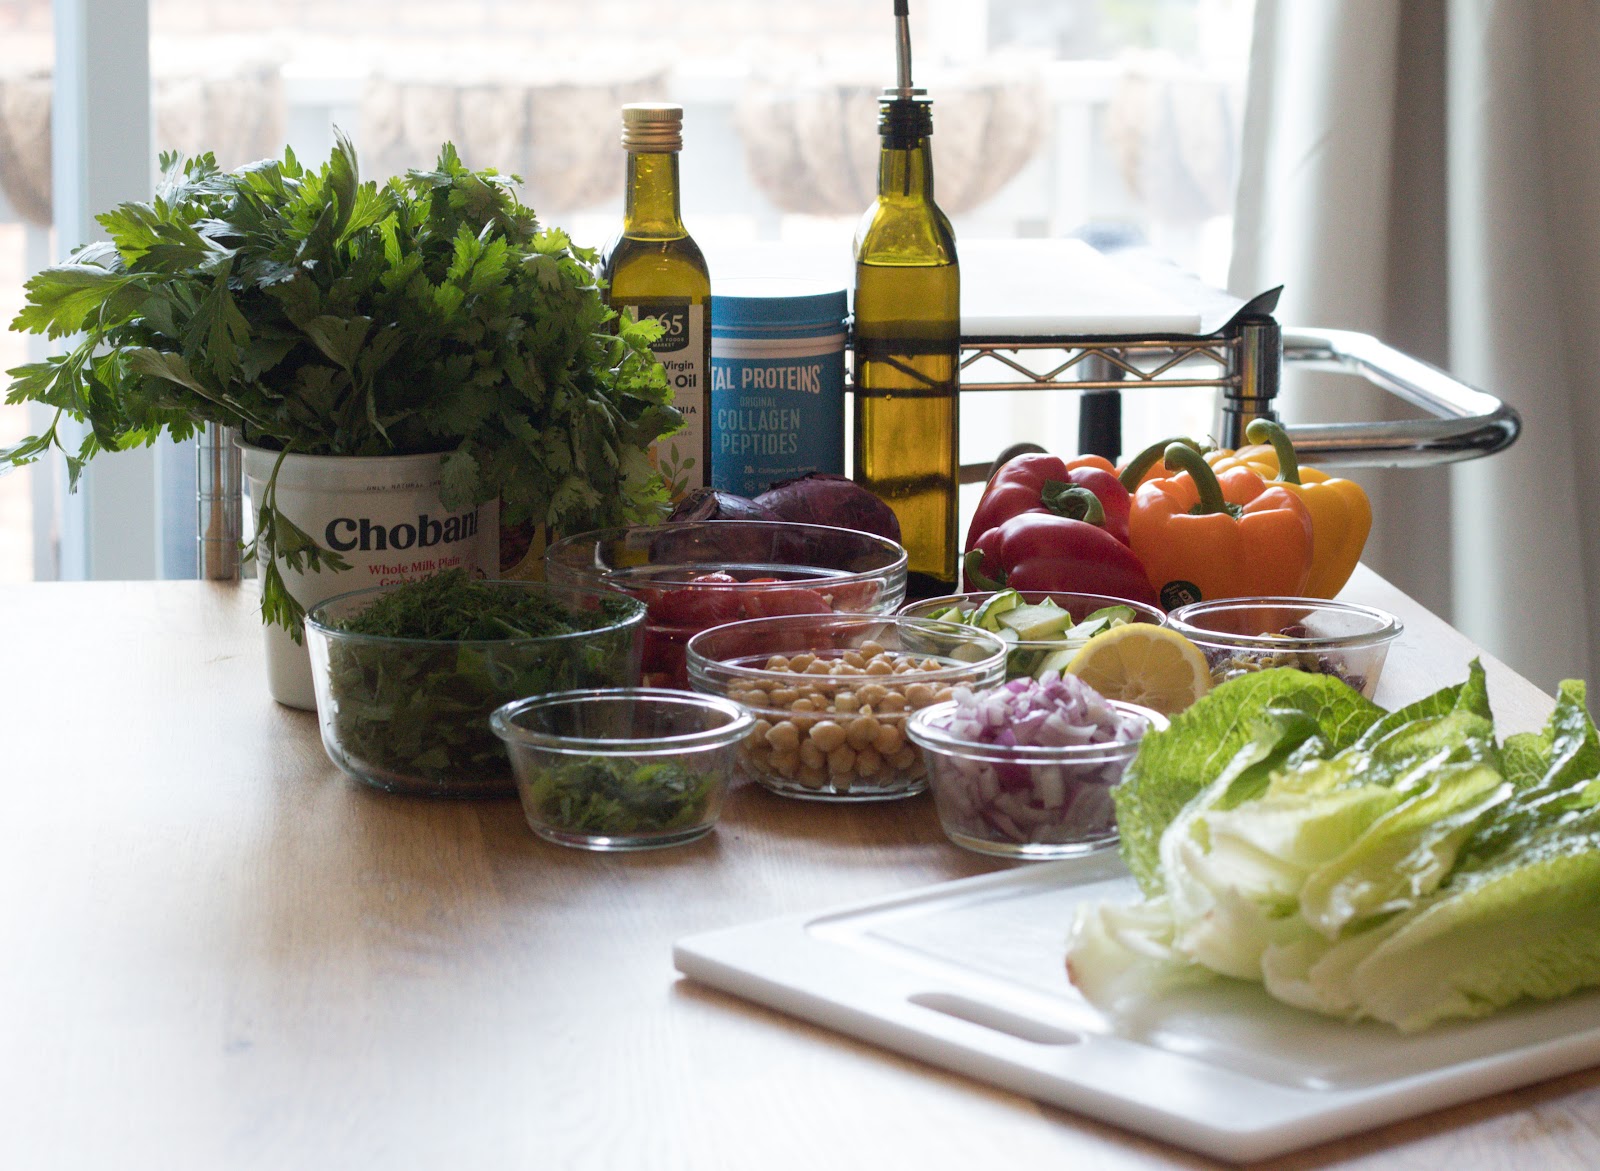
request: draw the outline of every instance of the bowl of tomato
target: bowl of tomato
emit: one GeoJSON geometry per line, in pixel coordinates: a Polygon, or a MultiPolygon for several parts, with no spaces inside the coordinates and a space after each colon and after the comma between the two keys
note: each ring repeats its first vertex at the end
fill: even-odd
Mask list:
{"type": "Polygon", "coordinates": [[[905,600],[907,553],[898,543],[860,531],[824,526],[764,521],[708,521],[609,529],[574,535],[553,543],[544,555],[546,576],[551,582],[619,590],[645,603],[647,610],[644,628],[643,685],[686,688],[685,645],[698,632],[732,622],[799,614],[892,613],[905,600]]]}

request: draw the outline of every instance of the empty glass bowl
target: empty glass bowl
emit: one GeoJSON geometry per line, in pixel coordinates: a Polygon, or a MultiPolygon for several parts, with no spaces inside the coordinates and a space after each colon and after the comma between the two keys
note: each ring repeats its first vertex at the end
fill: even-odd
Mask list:
{"type": "Polygon", "coordinates": [[[633,850],[682,844],[704,836],[712,830],[729,785],[735,752],[755,720],[729,700],[666,689],[621,688],[572,691],[517,701],[494,711],[490,724],[508,749],[529,828],[542,838],[563,845],[603,851],[633,850]]]}
{"type": "Polygon", "coordinates": [[[1167,624],[1198,646],[1206,656],[1214,684],[1267,668],[1284,667],[1336,676],[1369,699],[1374,695],[1390,643],[1401,633],[1402,625],[1396,617],[1380,610],[1348,602],[1290,597],[1248,597],[1203,601],[1178,608],[1169,615],[1167,624]]]}

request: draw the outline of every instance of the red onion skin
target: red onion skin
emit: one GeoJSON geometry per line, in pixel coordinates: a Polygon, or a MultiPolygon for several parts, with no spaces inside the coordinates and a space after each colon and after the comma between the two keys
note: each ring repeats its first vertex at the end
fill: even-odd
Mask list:
{"type": "Polygon", "coordinates": [[[674,508],[667,522],[715,521],[719,520],[774,521],[782,519],[770,508],[744,497],[702,486],[689,494],[674,508]]]}
{"type": "Polygon", "coordinates": [[[846,477],[829,473],[812,472],[806,475],[777,483],[754,499],[754,503],[771,511],[779,520],[853,529],[877,535],[899,543],[901,534],[898,518],[889,506],[870,492],[846,477]]]}

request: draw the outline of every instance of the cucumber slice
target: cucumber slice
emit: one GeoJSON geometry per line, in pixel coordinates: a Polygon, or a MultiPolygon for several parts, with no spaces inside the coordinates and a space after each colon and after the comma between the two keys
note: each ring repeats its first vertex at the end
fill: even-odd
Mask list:
{"type": "Polygon", "coordinates": [[[1078,644],[1051,651],[1043,659],[1033,673],[1035,678],[1042,681],[1053,676],[1060,676],[1082,644],[1078,644]]]}
{"type": "Polygon", "coordinates": [[[1016,590],[1002,590],[992,595],[981,604],[969,620],[970,624],[992,632],[998,631],[999,616],[1022,605],[1022,598],[1016,590]]]}
{"type": "Polygon", "coordinates": [[[1084,621],[1087,622],[1102,618],[1105,623],[1105,628],[1127,624],[1136,620],[1136,613],[1131,607],[1119,605],[1115,606],[1104,607],[1087,615],[1084,621]]]}
{"type": "Polygon", "coordinates": [[[1014,630],[1021,639],[1028,641],[1047,641],[1059,637],[1072,626],[1072,618],[1069,612],[1058,607],[1049,607],[1042,605],[1022,605],[1000,614],[998,620],[1001,626],[1014,630]]]}

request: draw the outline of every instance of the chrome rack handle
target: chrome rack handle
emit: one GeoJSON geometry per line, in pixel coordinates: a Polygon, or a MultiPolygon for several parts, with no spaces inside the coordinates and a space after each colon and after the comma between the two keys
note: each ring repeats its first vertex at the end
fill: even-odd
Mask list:
{"type": "Polygon", "coordinates": [[[231,430],[215,423],[206,423],[199,434],[196,448],[197,468],[197,528],[198,576],[205,580],[236,580],[241,573],[242,485],[241,455],[231,430]]]}
{"type": "MultiPolygon", "coordinates": [[[[1429,364],[1409,356],[1363,333],[1330,329],[1284,329],[1281,334],[1281,362],[1356,375],[1431,414],[1429,419],[1289,426],[1288,433],[1302,457],[1321,466],[1427,466],[1475,458],[1501,451],[1516,440],[1522,425],[1517,411],[1494,396],[1471,387],[1429,364]]],[[[1267,395],[1250,393],[1247,377],[1234,407],[1232,388],[1223,394],[1223,442],[1237,446],[1248,417],[1269,406],[1277,386],[1267,395]]],[[[1248,372],[1252,323],[1244,323],[1240,338],[1242,365],[1248,372]]],[[[1258,348],[1269,339],[1257,338],[1258,348]]]]}

